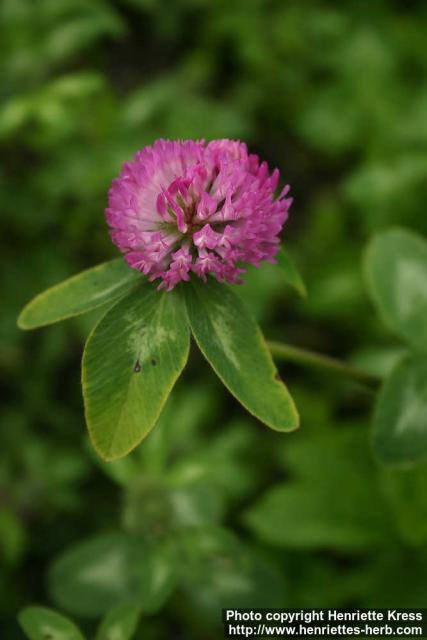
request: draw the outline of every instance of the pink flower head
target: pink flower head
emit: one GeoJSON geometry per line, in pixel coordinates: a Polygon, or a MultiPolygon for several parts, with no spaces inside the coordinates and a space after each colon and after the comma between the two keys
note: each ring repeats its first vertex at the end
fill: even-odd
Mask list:
{"type": "Polygon", "coordinates": [[[221,281],[239,284],[244,262],[258,266],[262,260],[273,262],[279,246],[278,236],[287,217],[291,199],[286,197],[290,187],[286,187],[275,199],[279,176],[277,168],[270,175],[266,161],[261,163],[257,155],[248,154],[245,143],[224,139],[206,143],[202,141],[174,141],[160,140],[136,153],[133,160],[124,164],[118,178],[113,181],[109,194],[109,205],[106,211],[106,219],[111,229],[112,240],[124,254],[129,265],[147,275],[150,281],[161,278],[160,288],[172,289],[179,281],[188,281],[192,272],[204,280],[211,274],[221,281]]]}

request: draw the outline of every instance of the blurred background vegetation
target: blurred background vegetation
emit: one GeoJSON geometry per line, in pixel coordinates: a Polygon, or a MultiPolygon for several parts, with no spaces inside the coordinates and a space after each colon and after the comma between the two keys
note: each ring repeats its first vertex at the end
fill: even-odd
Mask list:
{"type": "Polygon", "coordinates": [[[0,357],[3,394],[0,476],[0,614],[4,627],[1,638],[22,638],[15,616],[22,607],[38,601],[72,615],[90,635],[101,615],[130,596],[139,597],[144,613],[137,638],[222,638],[220,606],[424,606],[427,598],[427,468],[393,472],[373,461],[369,427],[372,395],[339,379],[289,365],[279,367],[301,410],[302,428],[290,436],[273,433],[258,424],[223,390],[196,351],[157,428],[128,460],[108,465],[99,463],[87,443],[79,384],[79,368],[83,341],[94,315],[29,335],[18,332],[15,322],[19,309],[34,293],[82,269],[116,256],[103,219],[107,188],[124,160],[156,138],[238,137],[280,170],[295,199],[283,238],[296,257],[309,288],[309,298],[303,302],[287,289],[273,266],[251,271],[240,291],[261,322],[266,336],[347,358],[380,374],[388,370],[399,349],[372,309],[362,278],[361,255],[372,231],[398,223],[426,234],[427,158],[427,4],[421,0],[234,0],[2,0],[0,7],[0,112],[2,241],[2,299],[0,357]]]}

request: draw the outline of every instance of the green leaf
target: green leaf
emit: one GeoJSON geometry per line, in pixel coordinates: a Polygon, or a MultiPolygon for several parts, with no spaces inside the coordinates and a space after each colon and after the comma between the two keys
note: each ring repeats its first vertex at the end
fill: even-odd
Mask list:
{"type": "Polygon", "coordinates": [[[141,274],[128,266],[122,258],[118,258],[82,272],[44,291],[31,300],[24,308],[18,318],[18,327],[25,330],[33,329],[58,322],[74,316],[88,312],[107,303],[112,303],[125,294],[131,286],[141,279],[141,274]]]}
{"type": "Polygon", "coordinates": [[[353,428],[291,441],[284,449],[285,469],[290,479],[273,487],[245,514],[245,520],[252,531],[263,541],[278,547],[289,547],[295,549],[336,549],[348,552],[379,547],[391,537],[392,527],[387,506],[383,499],[376,475],[377,471],[369,453],[368,435],[360,424],[353,428]]]}
{"type": "Polygon", "coordinates": [[[50,609],[36,606],[31,606],[21,611],[18,617],[19,623],[21,627],[30,640],[84,640],[83,636],[75,624],[65,617],[50,609]]]}
{"type": "Polygon", "coordinates": [[[280,431],[289,431],[297,428],[299,424],[298,414],[292,399],[284,384],[279,378],[275,367],[260,330],[242,302],[226,285],[220,284],[211,279],[206,283],[196,281],[185,287],[187,306],[192,332],[199,347],[204,355],[224,384],[246,409],[271,428],[280,431]]]}
{"type": "Polygon", "coordinates": [[[278,484],[267,494],[248,516],[248,523],[261,539],[274,545],[301,549],[334,548],[348,551],[352,549],[370,547],[372,543],[378,543],[378,538],[374,527],[367,526],[363,516],[358,523],[358,512],[352,517],[351,511],[353,507],[341,500],[334,509],[328,508],[324,490],[318,486],[278,484]]]}
{"type": "Polygon", "coordinates": [[[374,420],[374,447],[376,454],[381,461],[391,464],[409,464],[414,463],[427,457],[427,358],[413,356],[400,363],[385,383],[378,397],[374,420]]]}
{"type": "Polygon", "coordinates": [[[307,290],[301,275],[298,270],[288,251],[281,247],[277,253],[276,258],[281,269],[285,276],[287,282],[291,286],[303,297],[307,297],[307,290]]]}
{"type": "Polygon", "coordinates": [[[82,382],[87,424],[93,445],[103,459],[112,460],[126,455],[151,431],[175,382],[185,366],[189,351],[189,329],[184,305],[177,291],[160,293],[147,285],[129,294],[109,311],[91,333],[85,347],[82,366],[82,382]]]}
{"type": "Polygon", "coordinates": [[[427,242],[415,233],[403,229],[395,228],[376,234],[368,247],[365,258],[365,272],[370,292],[374,302],[387,325],[396,333],[417,347],[427,349],[427,242]]]}
{"type": "Polygon", "coordinates": [[[94,617],[105,614],[113,607],[126,602],[138,602],[142,612],[155,612],[169,596],[174,585],[174,566],[169,553],[162,546],[148,545],[142,539],[119,533],[111,533],[98,536],[74,545],[53,562],[48,575],[50,593],[55,602],[62,608],[78,616],[94,617]]]}
{"type": "Polygon", "coordinates": [[[96,634],[95,640],[131,640],[137,628],[139,619],[141,612],[141,607],[133,603],[122,603],[109,611],[101,622],[96,634]]]}
{"type": "Polygon", "coordinates": [[[217,612],[227,603],[227,607],[243,608],[262,607],[282,607],[288,604],[287,586],[281,571],[281,567],[269,560],[253,548],[243,543],[231,531],[218,527],[196,527],[182,532],[178,540],[180,555],[180,588],[190,609],[198,612],[198,617],[214,629],[221,622],[217,612]]]}

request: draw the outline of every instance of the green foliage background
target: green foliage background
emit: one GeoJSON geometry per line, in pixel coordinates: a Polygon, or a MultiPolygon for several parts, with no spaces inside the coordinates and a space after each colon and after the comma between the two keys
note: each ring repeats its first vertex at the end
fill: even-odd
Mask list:
{"type": "Polygon", "coordinates": [[[92,634],[96,618],[136,589],[146,606],[137,638],[221,638],[220,606],[424,606],[427,595],[427,468],[388,470],[373,460],[369,424],[372,395],[339,379],[288,365],[279,367],[301,410],[302,429],[289,435],[269,432],[248,416],[224,390],[195,351],[156,429],[126,462],[100,465],[87,443],[78,378],[83,340],[97,313],[29,335],[18,332],[15,322],[18,311],[34,293],[84,268],[116,256],[103,219],[107,188],[124,160],[158,137],[245,138],[251,149],[279,168],[295,199],[283,238],[293,250],[309,288],[308,300],[297,299],[272,266],[251,271],[240,291],[269,336],[346,358],[377,373],[388,372],[403,349],[373,311],[363,279],[360,257],[371,233],[397,223],[427,234],[425,207],[427,192],[427,5],[421,0],[343,0],[338,3],[315,0],[89,0],[3,0],[0,7],[0,90],[2,297],[0,356],[3,395],[0,476],[0,537],[2,638],[21,638],[15,614],[33,601],[58,607],[92,634]],[[159,595],[127,574],[106,576],[103,588],[82,586],[80,560],[48,566],[69,547],[99,534],[141,541],[144,581],[152,570],[144,564],[156,558],[175,573],[159,595]],[[168,549],[170,541],[179,539],[179,552],[168,549]]]}

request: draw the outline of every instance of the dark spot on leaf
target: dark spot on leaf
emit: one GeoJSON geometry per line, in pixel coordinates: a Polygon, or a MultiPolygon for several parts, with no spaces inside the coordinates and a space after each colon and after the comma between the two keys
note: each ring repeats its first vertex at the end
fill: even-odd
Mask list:
{"type": "Polygon", "coordinates": [[[53,640],[54,636],[49,633],[44,633],[43,636],[44,640],[53,640]]]}
{"type": "Polygon", "coordinates": [[[134,366],[133,372],[135,373],[139,373],[141,370],[141,365],[139,360],[138,358],[134,366]]]}
{"type": "Polygon", "coordinates": [[[155,360],[154,357],[151,361],[151,365],[154,366],[158,365],[157,364],[156,358],[155,360]]]}
{"type": "Polygon", "coordinates": [[[280,374],[277,372],[276,371],[275,378],[278,381],[282,381],[280,374]]]}

